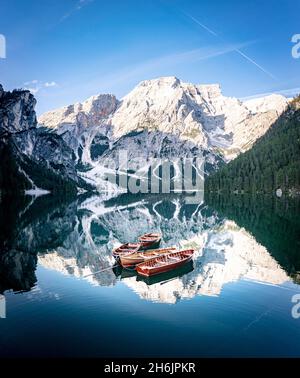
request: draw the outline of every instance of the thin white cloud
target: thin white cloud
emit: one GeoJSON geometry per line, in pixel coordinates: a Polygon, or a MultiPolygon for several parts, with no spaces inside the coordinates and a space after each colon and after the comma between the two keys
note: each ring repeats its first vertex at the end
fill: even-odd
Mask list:
{"type": "Polygon", "coordinates": [[[258,98],[265,97],[274,94],[280,94],[289,98],[289,97],[293,97],[300,94],[300,87],[296,87],[296,88],[283,89],[281,90],[269,92],[261,93],[245,97],[241,98],[242,101],[245,101],[258,98]]]}
{"type": "Polygon", "coordinates": [[[186,16],[196,23],[211,34],[215,36],[216,37],[218,37],[218,34],[199,21],[199,20],[195,18],[191,15],[185,12],[183,12],[186,16]]]}
{"type": "Polygon", "coordinates": [[[265,69],[260,65],[244,53],[238,49],[235,51],[247,60],[253,64],[257,67],[263,72],[273,79],[276,80],[277,80],[275,76],[271,73],[265,69]]]}
{"type": "Polygon", "coordinates": [[[25,90],[29,90],[31,93],[36,94],[42,89],[44,89],[53,87],[57,87],[58,85],[55,81],[43,82],[40,81],[35,79],[35,80],[28,81],[23,84],[25,90]]]}
{"type": "Polygon", "coordinates": [[[209,59],[236,51],[238,49],[246,46],[254,42],[246,42],[243,43],[210,47],[205,47],[197,49],[185,51],[159,57],[146,61],[134,66],[126,67],[121,70],[97,79],[97,82],[91,78],[92,86],[99,84],[104,90],[107,86],[109,88],[132,79],[139,80],[142,76],[143,78],[153,73],[153,71],[158,71],[167,68],[173,67],[179,64],[188,64],[209,59]]]}
{"type": "Polygon", "coordinates": [[[55,87],[59,85],[54,81],[50,81],[52,82],[47,82],[43,85],[47,88],[50,87],[55,87]]]}
{"type": "Polygon", "coordinates": [[[85,6],[94,1],[95,0],[79,0],[77,3],[77,10],[80,10],[81,9],[85,6]]]}
{"type": "Polygon", "coordinates": [[[69,12],[62,16],[62,19],[61,17],[60,22],[64,21],[65,20],[71,16],[75,13],[79,11],[86,6],[93,2],[95,0],[77,0],[76,4],[75,5],[69,12]]]}
{"type": "MultiPolygon", "coordinates": [[[[275,76],[270,72],[263,67],[254,60],[244,53],[237,48],[235,51],[237,53],[248,61],[254,65],[268,76],[275,80],[277,80],[275,76]]],[[[224,40],[214,31],[210,28],[205,25],[197,19],[191,15],[185,12],[182,12],[182,13],[194,22],[200,26],[209,33],[211,34],[220,40],[224,42],[224,40]]]]}
{"type": "Polygon", "coordinates": [[[28,86],[33,84],[34,85],[38,83],[38,80],[34,79],[36,80],[29,81],[24,83],[25,86],[28,86]]]}
{"type": "Polygon", "coordinates": [[[40,89],[40,85],[38,80],[37,79],[33,79],[35,80],[28,81],[23,84],[25,90],[29,90],[32,94],[34,94],[38,93],[40,89]]]}
{"type": "Polygon", "coordinates": [[[31,87],[26,87],[23,89],[28,90],[33,94],[39,93],[38,92],[40,88],[36,88],[35,86],[35,88],[31,87]]]}

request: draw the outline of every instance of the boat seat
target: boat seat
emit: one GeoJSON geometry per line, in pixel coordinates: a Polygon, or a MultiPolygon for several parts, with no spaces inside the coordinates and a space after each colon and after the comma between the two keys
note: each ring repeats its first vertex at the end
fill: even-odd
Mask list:
{"type": "Polygon", "coordinates": [[[168,256],[170,257],[168,258],[176,261],[180,261],[182,259],[179,257],[168,256]]]}
{"type": "Polygon", "coordinates": [[[159,266],[164,266],[165,264],[165,263],[160,261],[156,261],[154,266],[151,268],[155,268],[159,266]]]}

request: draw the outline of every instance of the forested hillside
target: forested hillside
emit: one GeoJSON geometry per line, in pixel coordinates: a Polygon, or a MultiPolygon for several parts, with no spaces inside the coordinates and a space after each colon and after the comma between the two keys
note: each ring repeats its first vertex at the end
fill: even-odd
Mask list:
{"type": "Polygon", "coordinates": [[[205,185],[206,190],[210,192],[238,192],[269,193],[280,188],[284,192],[300,192],[300,95],[290,103],[287,110],[274,124],[265,135],[256,142],[252,149],[240,155],[234,160],[206,180],[205,185]]]}

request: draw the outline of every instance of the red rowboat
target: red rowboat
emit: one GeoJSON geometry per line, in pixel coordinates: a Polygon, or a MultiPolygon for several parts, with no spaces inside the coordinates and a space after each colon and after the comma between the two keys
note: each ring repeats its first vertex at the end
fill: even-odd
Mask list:
{"type": "Polygon", "coordinates": [[[125,267],[133,266],[141,263],[147,260],[167,254],[176,251],[176,247],[168,247],[170,248],[159,249],[144,251],[138,251],[134,253],[124,254],[123,253],[120,257],[120,261],[122,266],[125,267]]]}
{"type": "Polygon", "coordinates": [[[166,272],[177,268],[192,260],[194,250],[190,249],[191,250],[186,250],[175,252],[151,259],[137,265],[136,270],[140,275],[146,276],[150,276],[166,272]]]}
{"type": "MultiPolygon", "coordinates": [[[[192,260],[177,268],[167,272],[161,274],[157,274],[152,276],[144,276],[137,274],[136,280],[145,282],[148,286],[159,283],[165,283],[175,278],[178,278],[183,276],[193,271],[194,267],[193,265],[193,261],[192,260]]],[[[133,271],[127,270],[129,269],[124,269],[124,271],[132,273],[131,272],[133,271]]]]}
{"type": "Polygon", "coordinates": [[[121,255],[131,254],[137,252],[141,247],[141,243],[126,243],[113,250],[113,256],[117,259],[119,259],[121,255]]]}
{"type": "Polygon", "coordinates": [[[143,249],[147,249],[151,247],[158,246],[161,240],[161,234],[157,233],[148,233],[139,237],[139,239],[138,239],[142,246],[141,248],[143,249]]]}

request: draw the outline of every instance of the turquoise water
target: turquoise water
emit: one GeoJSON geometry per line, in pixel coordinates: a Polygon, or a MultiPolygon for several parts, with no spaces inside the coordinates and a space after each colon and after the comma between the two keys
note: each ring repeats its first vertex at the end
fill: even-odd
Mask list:
{"type": "Polygon", "coordinates": [[[106,201],[99,197],[64,199],[39,198],[33,202],[17,203],[14,207],[2,202],[1,219],[0,299],[0,356],[132,357],[143,356],[224,357],[231,356],[299,356],[300,318],[292,317],[292,296],[300,294],[299,279],[299,202],[269,199],[208,199],[201,205],[186,205],[184,197],[178,196],[131,197],[123,196],[106,201]],[[136,239],[138,235],[148,231],[160,231],[163,236],[162,245],[192,246],[196,250],[193,264],[173,273],[161,276],[151,281],[142,280],[131,272],[109,267],[114,264],[110,250],[120,242],[136,239]]]}

